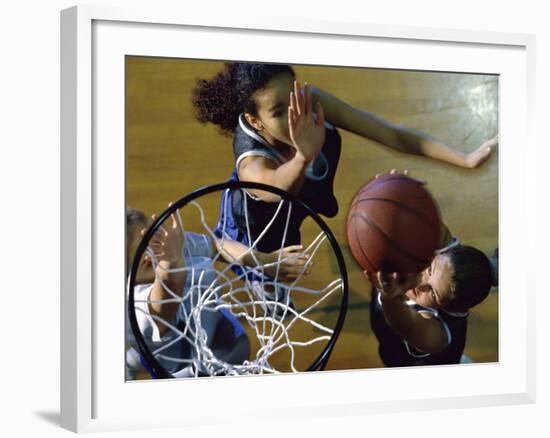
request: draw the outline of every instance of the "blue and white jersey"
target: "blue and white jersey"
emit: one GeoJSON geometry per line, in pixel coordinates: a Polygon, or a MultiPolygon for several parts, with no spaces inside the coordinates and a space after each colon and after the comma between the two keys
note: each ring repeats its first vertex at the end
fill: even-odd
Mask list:
{"type": "MultiPolygon", "coordinates": [[[[219,221],[215,233],[219,237],[225,236],[250,246],[264,230],[273,218],[279,206],[278,202],[268,203],[244,191],[237,190],[222,195],[219,221]],[[250,232],[250,240],[248,235],[247,222],[250,232]]],[[[337,130],[332,125],[325,123],[325,143],[319,155],[306,169],[304,183],[297,197],[314,211],[328,217],[334,217],[338,211],[338,204],[333,192],[333,184],[341,150],[341,139],[337,130]]],[[[242,114],[234,134],[233,145],[235,160],[235,167],[229,181],[239,181],[238,170],[243,159],[250,156],[260,156],[270,160],[279,165],[284,164],[287,160],[247,123],[242,114]]],[[[256,246],[259,251],[271,252],[285,246],[300,243],[300,226],[308,214],[306,210],[295,205],[292,210],[287,228],[288,204],[280,210],[268,231],[256,246]],[[285,234],[285,242],[281,240],[285,234]]]]}
{"type": "MultiPolygon", "coordinates": [[[[170,358],[184,359],[193,357],[194,352],[189,342],[184,339],[177,340],[178,334],[169,328],[161,337],[159,327],[162,323],[154,318],[149,312],[148,301],[153,287],[152,283],[135,285],[134,295],[137,323],[148,347],[151,352],[162,350],[162,355],[156,359],[167,371],[180,377],[187,376],[185,369],[189,364],[176,361],[170,358]]],[[[181,295],[185,297],[180,306],[174,320],[166,322],[180,330],[185,328],[192,302],[196,302],[200,297],[204,298],[204,294],[217,276],[212,266],[213,248],[211,238],[207,235],[185,232],[184,251],[185,266],[189,268],[181,295]]],[[[126,325],[126,341],[129,348],[127,356],[127,378],[132,379],[137,371],[142,366],[141,359],[137,353],[138,349],[136,341],[127,316],[126,325]]],[[[201,317],[202,327],[205,331],[209,341],[213,339],[215,329],[222,316],[221,312],[213,311],[201,311],[201,317]]],[[[215,301],[215,297],[210,298],[215,301]]]]}

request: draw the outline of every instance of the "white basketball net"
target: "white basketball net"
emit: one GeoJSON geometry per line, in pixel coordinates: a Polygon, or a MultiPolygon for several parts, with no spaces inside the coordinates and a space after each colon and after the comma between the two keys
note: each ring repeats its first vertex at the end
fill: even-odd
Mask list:
{"type": "MultiPolygon", "coordinates": [[[[286,371],[298,372],[297,357],[304,348],[318,344],[318,352],[322,350],[333,334],[333,328],[321,323],[312,317],[330,297],[342,292],[342,280],[339,275],[319,289],[302,286],[304,274],[328,236],[322,231],[307,244],[303,242],[304,252],[310,256],[301,273],[289,284],[279,279],[279,266],[285,260],[281,258],[270,265],[261,265],[256,258],[253,266],[243,266],[234,259],[232,263],[223,265],[216,263],[223,257],[219,251],[213,258],[207,269],[188,266],[173,271],[187,271],[187,277],[191,276],[191,287],[179,294],[162,284],[172,298],[155,303],[180,302],[180,324],[151,315],[158,325],[165,325],[171,333],[173,340],[150,352],[162,366],[178,364],[180,371],[172,373],[175,377],[209,375],[236,375],[274,373],[286,371]],[[226,350],[220,353],[211,343],[211,333],[202,323],[208,313],[224,311],[230,312],[244,327],[253,347],[250,352],[250,357],[238,364],[225,361],[226,350]],[[165,354],[168,348],[178,342],[188,342],[192,352],[186,357],[176,357],[165,354]],[[246,274],[236,275],[231,269],[235,265],[241,266],[246,273],[255,273],[261,280],[250,280],[246,274]],[[292,303],[300,301],[299,296],[307,296],[307,307],[296,309],[292,303]],[[272,362],[273,357],[285,350],[284,364],[272,362]],[[263,272],[270,266],[276,267],[276,275],[270,278],[263,272]],[[299,324],[302,328],[294,334],[293,328],[299,324]],[[309,336],[303,339],[304,327],[309,336]]],[[[198,210],[203,228],[200,232],[216,239],[206,221],[203,209],[196,201],[188,203],[198,210]]],[[[274,221],[286,201],[281,200],[273,218],[255,241],[249,240],[253,243],[247,252],[254,256],[253,250],[274,221]]],[[[159,261],[149,247],[146,252],[151,258],[155,272],[159,261]]],[[[176,215],[182,233],[186,232],[180,211],[176,215]]],[[[141,303],[154,304],[153,300],[136,300],[136,304],[141,303]]],[[[136,312],[144,312],[142,308],[135,306],[136,312]]],[[[192,251],[186,246],[183,251],[192,251]]],[[[247,213],[245,194],[244,205],[247,213]]],[[[292,205],[288,209],[289,218],[292,205]]],[[[222,248],[225,239],[221,239],[222,248]]],[[[282,243],[286,236],[281,236],[282,243]]]]}

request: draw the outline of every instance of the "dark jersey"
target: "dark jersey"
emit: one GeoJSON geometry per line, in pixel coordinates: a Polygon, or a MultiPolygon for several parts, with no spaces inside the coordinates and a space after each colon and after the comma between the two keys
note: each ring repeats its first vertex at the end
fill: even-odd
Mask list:
{"type": "MultiPolygon", "coordinates": [[[[291,206],[285,201],[281,207],[278,202],[268,203],[243,190],[236,190],[222,195],[220,217],[215,232],[219,238],[224,234],[230,238],[248,245],[256,243],[255,249],[265,252],[271,252],[285,246],[300,243],[300,227],[307,214],[306,210],[296,205],[291,206]],[[271,225],[261,238],[257,241],[271,221],[271,225]]],[[[339,133],[331,125],[326,124],[326,132],[325,143],[318,157],[306,168],[306,176],[298,197],[314,211],[328,217],[334,217],[338,211],[338,204],[333,192],[333,184],[341,150],[341,139],[339,133]]],[[[248,156],[261,156],[271,160],[280,165],[286,162],[285,158],[266,142],[245,120],[242,114],[234,134],[233,146],[236,164],[229,181],[238,181],[238,170],[240,162],[248,156]]]]}
{"type": "Polygon", "coordinates": [[[407,303],[419,313],[426,312],[430,313],[441,322],[447,334],[448,340],[448,345],[438,353],[428,354],[417,351],[391,329],[385,320],[378,292],[374,292],[370,310],[371,327],[379,342],[379,355],[384,364],[389,367],[454,364],[459,363],[465,347],[467,327],[467,313],[451,313],[421,306],[411,301],[407,303]]]}

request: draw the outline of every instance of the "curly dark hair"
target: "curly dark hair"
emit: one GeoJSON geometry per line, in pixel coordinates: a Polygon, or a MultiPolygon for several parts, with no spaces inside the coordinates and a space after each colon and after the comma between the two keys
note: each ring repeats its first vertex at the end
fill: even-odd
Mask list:
{"type": "Polygon", "coordinates": [[[225,63],[223,70],[210,80],[199,79],[193,91],[192,101],[195,111],[196,118],[202,123],[210,122],[218,126],[222,134],[231,135],[237,126],[239,113],[246,112],[257,116],[256,104],[252,96],[257,91],[262,89],[276,76],[283,74],[290,74],[294,79],[295,73],[290,65],[276,64],[234,63],[225,63]]]}
{"type": "Polygon", "coordinates": [[[464,312],[482,302],[488,295],[493,284],[493,274],[490,262],[486,255],[481,251],[473,247],[467,246],[459,245],[450,249],[443,254],[449,258],[454,270],[451,280],[452,299],[446,307],[446,310],[464,312]]]}

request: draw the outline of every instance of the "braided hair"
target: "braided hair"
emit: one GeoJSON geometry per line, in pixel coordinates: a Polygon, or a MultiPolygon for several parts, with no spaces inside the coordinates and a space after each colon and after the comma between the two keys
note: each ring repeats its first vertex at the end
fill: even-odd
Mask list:
{"type": "Polygon", "coordinates": [[[210,80],[199,79],[193,91],[192,101],[195,111],[196,118],[202,123],[212,123],[218,126],[220,131],[224,135],[231,135],[237,126],[239,115],[244,112],[257,116],[257,108],[253,96],[256,91],[261,90],[276,76],[283,74],[290,74],[294,79],[295,73],[289,65],[277,64],[233,63],[225,63],[223,70],[210,80]]]}

